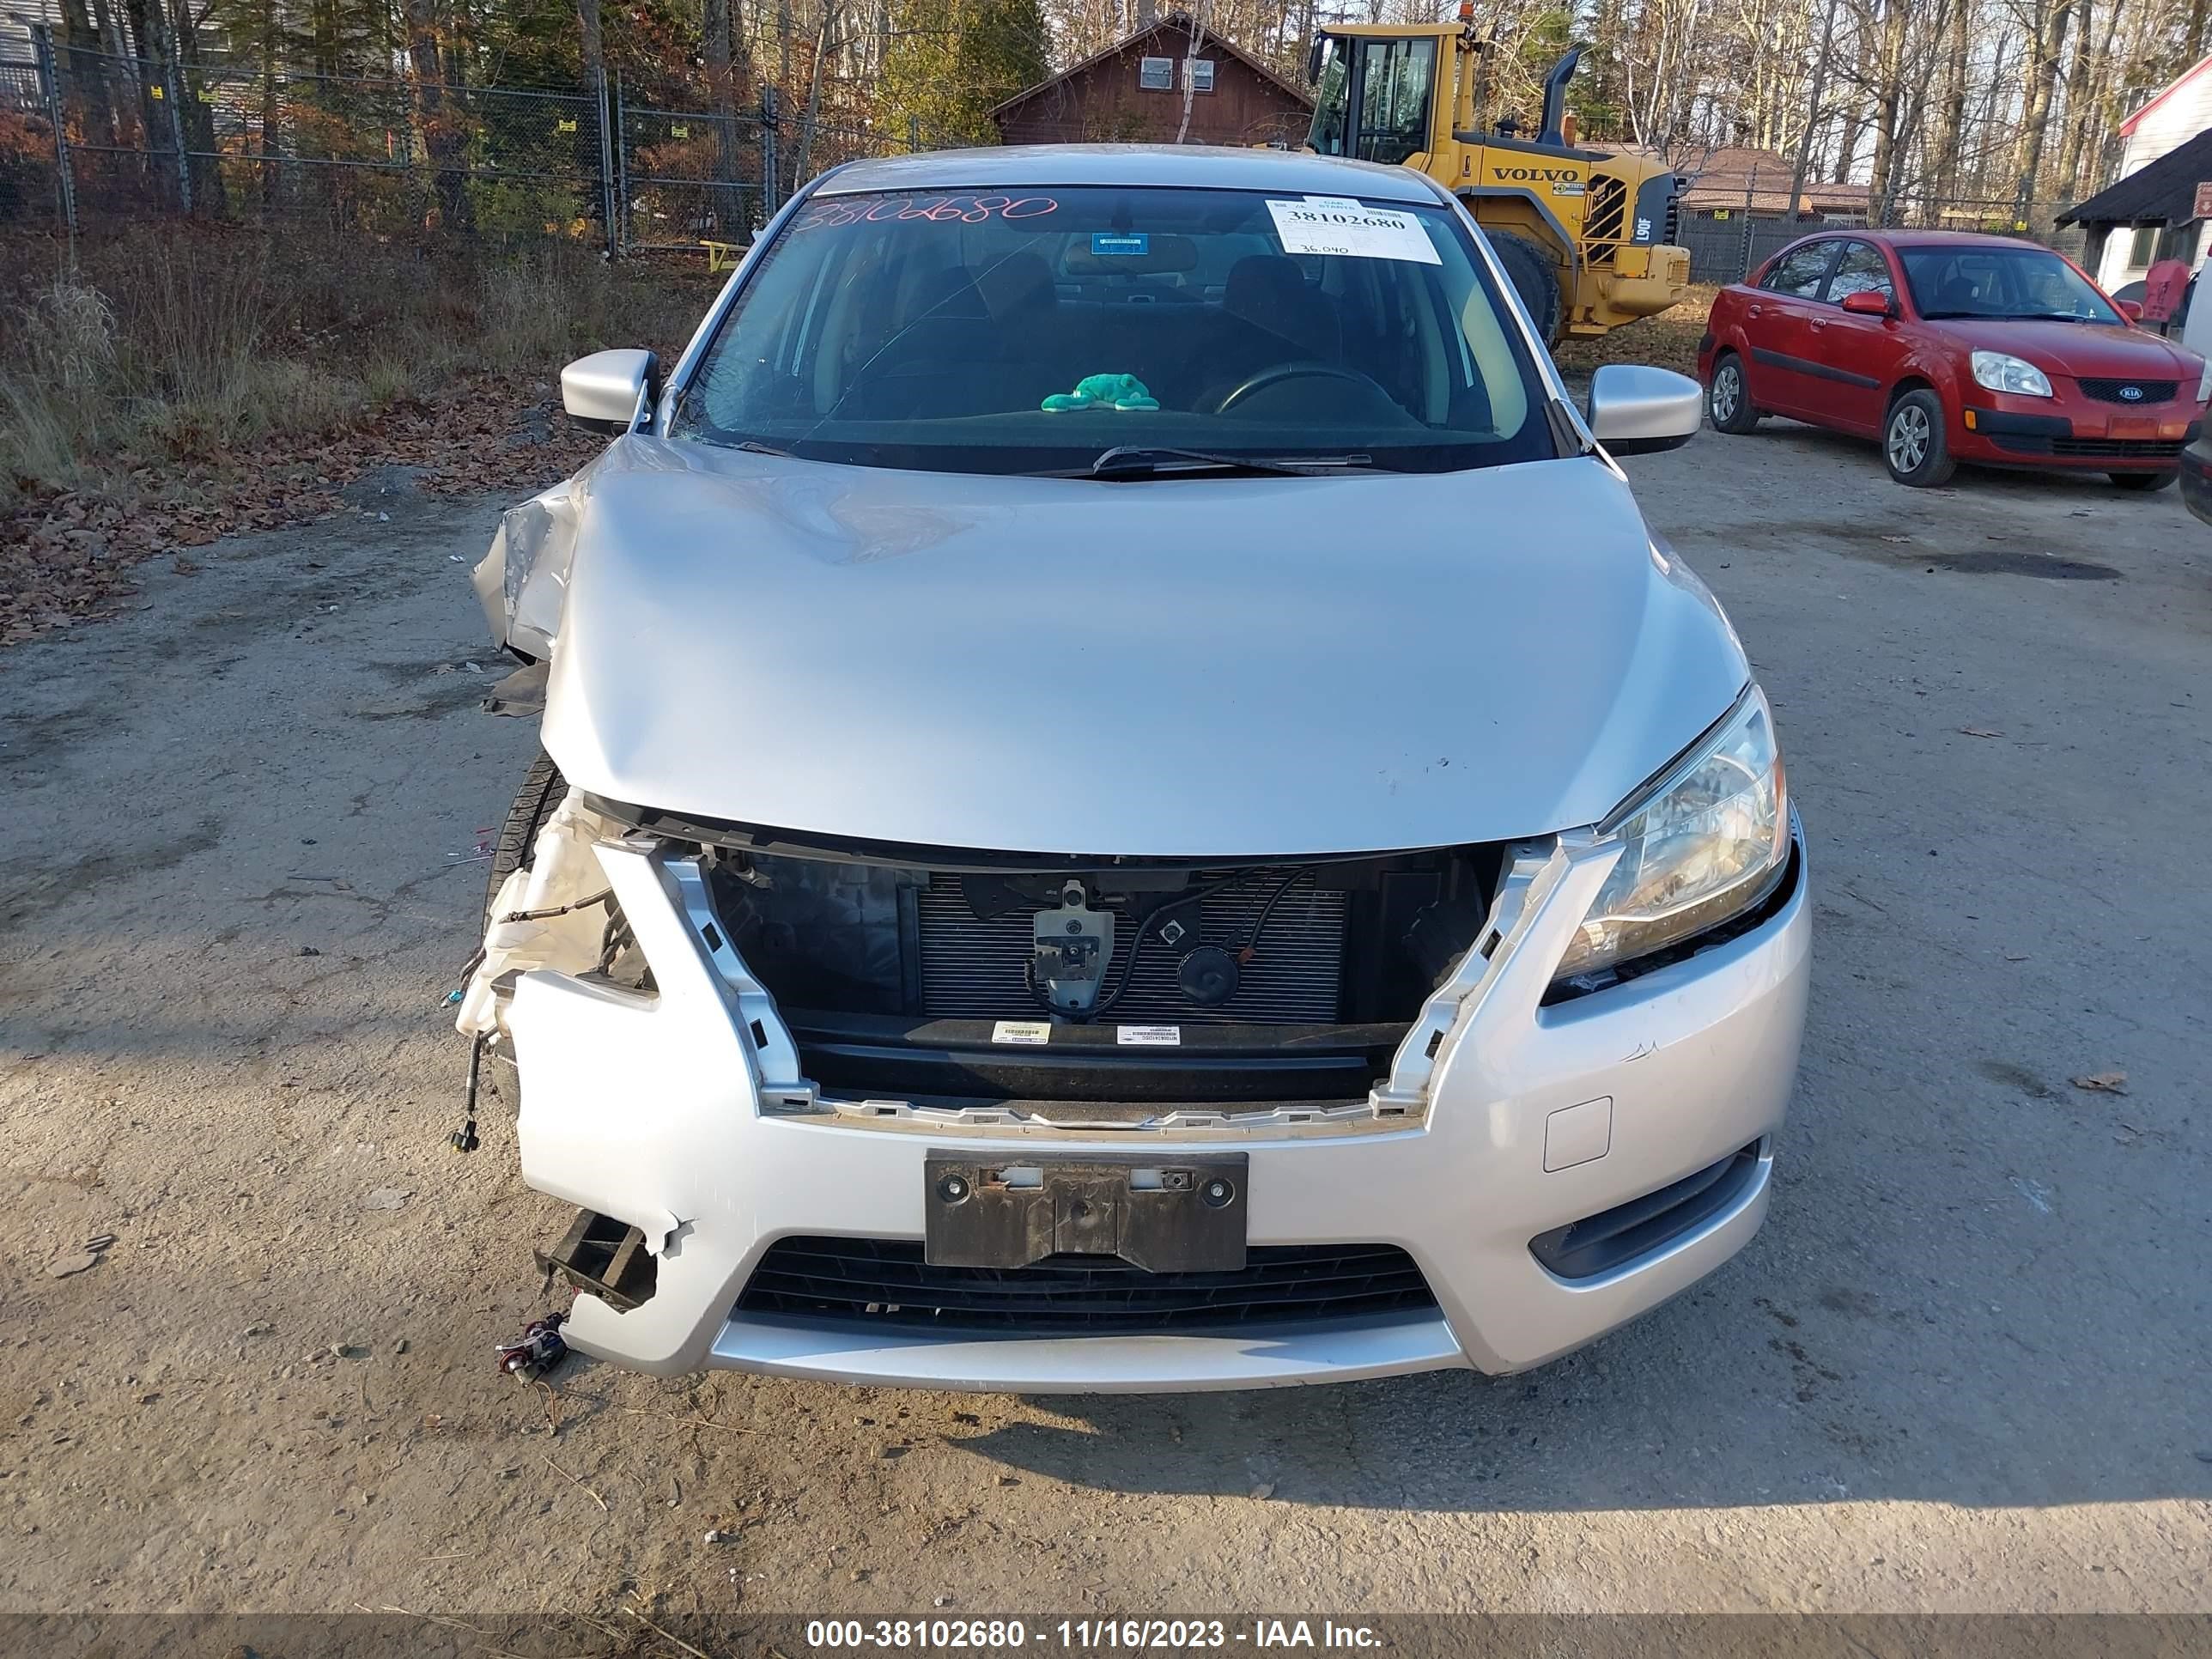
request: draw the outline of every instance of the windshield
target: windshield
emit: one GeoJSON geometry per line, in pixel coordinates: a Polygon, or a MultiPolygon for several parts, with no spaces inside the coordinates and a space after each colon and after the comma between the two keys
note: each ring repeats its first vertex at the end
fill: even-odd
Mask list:
{"type": "Polygon", "coordinates": [[[1437,471],[1554,455],[1536,374],[1465,229],[1448,206],[1366,205],[1352,198],[1171,188],[1056,187],[979,193],[893,192],[818,197],[802,206],[749,276],[681,395],[671,435],[856,464],[965,472],[1083,471],[1110,449],[1171,447],[1235,459],[1328,458],[1330,463],[1437,471]]]}
{"type": "Polygon", "coordinates": [[[2051,251],[2030,246],[1907,245],[1898,249],[1916,307],[1924,319],[2055,319],[2120,325],[2124,319],[2071,264],[2051,251]]]}

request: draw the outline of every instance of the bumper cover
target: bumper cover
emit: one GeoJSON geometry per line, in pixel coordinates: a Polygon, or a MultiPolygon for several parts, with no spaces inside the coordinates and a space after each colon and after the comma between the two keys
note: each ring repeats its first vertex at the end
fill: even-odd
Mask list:
{"type": "Polygon", "coordinates": [[[1977,408],[1960,411],[1960,429],[1953,434],[1953,452],[1959,459],[2001,464],[2110,470],[2170,470],[2178,465],[2185,446],[2200,435],[2195,404],[2178,404],[2142,415],[2116,415],[2111,407],[2082,400],[2057,414],[1977,408]]]}
{"type": "Polygon", "coordinates": [[[1563,839],[1438,1042],[1413,1110],[1364,1122],[1084,1133],[864,1121],[819,1113],[772,1003],[702,915],[703,888],[688,860],[637,842],[599,847],[596,854],[655,973],[652,997],[545,969],[521,975],[507,1017],[523,1082],[519,1132],[524,1177],[532,1187],[641,1227],[659,1260],[653,1296],[627,1313],[581,1295],[565,1333],[583,1351],[641,1370],[677,1374],[713,1365],[864,1382],[1032,1392],[1238,1388],[1376,1376],[1450,1366],[1513,1372],[1576,1348],[1698,1281],[1745,1245],[1764,1219],[1771,1186],[1771,1146],[1794,1082],[1809,973],[1810,910],[1801,839],[1787,895],[1759,926],[1678,963],[1559,1005],[1541,1006],[1554,962],[1610,866],[1610,854],[1563,839]],[[1250,1243],[1391,1243],[1414,1257],[1437,1299],[1434,1314],[1170,1335],[997,1336],[743,1316],[733,1310],[754,1265],[777,1238],[798,1233],[919,1240],[924,1233],[925,1159],[932,1152],[1044,1159],[1165,1147],[1235,1149],[1249,1157],[1250,1243]],[[1540,1265],[1529,1241],[1666,1188],[1756,1142],[1758,1167],[1721,1207],[1657,1247],[1609,1271],[1569,1280],[1540,1265]]]}

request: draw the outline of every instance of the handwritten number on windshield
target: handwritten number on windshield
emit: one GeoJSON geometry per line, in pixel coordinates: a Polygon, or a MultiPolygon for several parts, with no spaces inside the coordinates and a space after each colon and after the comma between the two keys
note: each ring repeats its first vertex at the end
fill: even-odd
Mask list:
{"type": "Polygon", "coordinates": [[[945,197],[930,200],[884,198],[824,201],[813,205],[792,228],[794,232],[822,228],[842,228],[862,222],[927,222],[936,223],[985,223],[995,218],[1013,222],[1056,213],[1060,204],[1049,197],[1009,198],[1002,195],[945,197]]]}

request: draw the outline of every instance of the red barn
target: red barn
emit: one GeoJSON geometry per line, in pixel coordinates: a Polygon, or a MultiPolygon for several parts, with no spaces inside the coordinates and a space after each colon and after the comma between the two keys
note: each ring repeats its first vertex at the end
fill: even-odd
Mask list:
{"type": "Polygon", "coordinates": [[[1105,50],[1010,98],[990,112],[1003,143],[1010,144],[1092,142],[1174,143],[1182,123],[1188,70],[1192,113],[1185,143],[1240,146],[1302,142],[1311,116],[1311,97],[1273,70],[1221,38],[1201,31],[1194,58],[1191,22],[1183,13],[1171,13],[1105,50]]]}

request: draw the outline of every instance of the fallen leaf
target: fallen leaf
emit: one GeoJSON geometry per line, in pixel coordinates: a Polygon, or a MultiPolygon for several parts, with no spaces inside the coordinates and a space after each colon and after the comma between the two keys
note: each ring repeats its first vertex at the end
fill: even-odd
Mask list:
{"type": "Polygon", "coordinates": [[[2116,1070],[2073,1078],[2074,1087],[2087,1091],[2125,1095],[2128,1091],[2125,1087],[2127,1073],[2116,1070]]]}

